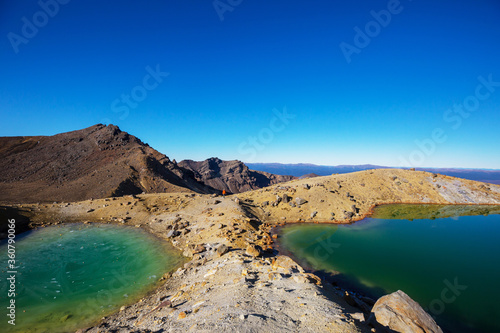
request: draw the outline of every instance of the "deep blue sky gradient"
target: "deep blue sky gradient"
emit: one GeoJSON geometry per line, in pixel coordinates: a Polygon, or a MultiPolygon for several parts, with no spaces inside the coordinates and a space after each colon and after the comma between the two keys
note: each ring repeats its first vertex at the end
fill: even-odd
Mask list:
{"type": "Polygon", "coordinates": [[[30,21],[41,8],[37,1],[0,1],[0,136],[49,135],[83,128],[98,123],[114,123],[172,158],[201,160],[212,156],[254,162],[309,163],[330,165],[368,163],[393,166],[458,167],[500,168],[500,86],[492,88],[489,94],[467,118],[446,112],[475,93],[479,75],[500,83],[500,2],[492,0],[460,1],[401,0],[398,14],[391,15],[391,21],[347,62],[340,47],[342,42],[354,45],[355,27],[364,30],[367,23],[374,20],[370,12],[386,9],[390,1],[277,1],[245,0],[219,17],[212,1],[175,0],[115,1],[73,0],[66,4],[25,44],[19,44],[17,54],[9,40],[9,32],[22,36],[23,16],[30,21]],[[169,73],[156,88],[147,92],[147,97],[125,113],[120,98],[142,84],[150,66],[169,73]],[[284,124],[275,117],[285,109],[295,117],[284,124]],[[437,142],[431,137],[434,129],[441,129],[446,139],[437,142]]]}

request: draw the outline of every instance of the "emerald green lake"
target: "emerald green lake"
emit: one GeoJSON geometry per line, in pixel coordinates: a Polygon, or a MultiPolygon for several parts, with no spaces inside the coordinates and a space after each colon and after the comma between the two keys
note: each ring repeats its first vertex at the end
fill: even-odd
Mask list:
{"type": "Polygon", "coordinates": [[[403,290],[433,316],[445,332],[500,332],[500,289],[498,285],[500,278],[500,218],[498,207],[417,205],[391,205],[377,208],[372,218],[368,218],[350,225],[313,225],[303,224],[287,226],[281,229],[280,247],[289,252],[301,263],[315,270],[334,272],[333,279],[343,286],[376,298],[398,290],[403,290]]]}
{"type": "Polygon", "coordinates": [[[0,305],[3,310],[0,325],[0,332],[70,332],[95,322],[123,305],[132,303],[156,286],[159,279],[164,273],[173,269],[182,262],[181,256],[169,245],[136,228],[108,225],[65,224],[67,225],[43,228],[16,236],[16,263],[17,267],[16,286],[16,326],[7,324],[6,308],[9,303],[7,273],[7,246],[4,240],[0,246],[0,267],[1,271],[0,290],[0,305]]]}

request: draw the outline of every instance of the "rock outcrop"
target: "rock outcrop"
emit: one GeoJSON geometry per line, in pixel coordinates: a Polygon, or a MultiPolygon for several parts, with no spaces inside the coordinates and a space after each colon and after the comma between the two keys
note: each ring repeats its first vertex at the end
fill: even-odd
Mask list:
{"type": "Polygon", "coordinates": [[[228,193],[239,193],[260,188],[295,179],[293,176],[286,176],[276,175],[265,172],[250,170],[245,164],[240,161],[235,160],[231,161],[224,161],[217,158],[211,158],[203,161],[184,160],[178,163],[180,166],[193,172],[196,180],[220,191],[224,190],[228,193]]]}
{"type": "Polygon", "coordinates": [[[420,305],[413,300],[406,294],[400,290],[382,297],[373,306],[369,321],[376,322],[384,327],[393,331],[405,333],[441,333],[443,332],[430,315],[425,312],[420,305]]]}

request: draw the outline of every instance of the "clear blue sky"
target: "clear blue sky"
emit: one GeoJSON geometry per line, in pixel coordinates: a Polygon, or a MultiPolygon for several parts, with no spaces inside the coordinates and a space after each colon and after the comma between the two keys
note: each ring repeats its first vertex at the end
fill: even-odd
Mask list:
{"type": "Polygon", "coordinates": [[[13,1],[0,1],[0,136],[49,135],[83,128],[98,123],[112,123],[141,139],[171,158],[200,160],[213,156],[250,162],[312,163],[328,165],[369,163],[394,166],[461,167],[500,168],[500,3],[494,0],[456,1],[405,0],[397,1],[277,1],[243,0],[199,1],[177,0],[122,1],[66,0],[55,9],[53,0],[43,0],[45,11],[37,1],[13,1]]]}

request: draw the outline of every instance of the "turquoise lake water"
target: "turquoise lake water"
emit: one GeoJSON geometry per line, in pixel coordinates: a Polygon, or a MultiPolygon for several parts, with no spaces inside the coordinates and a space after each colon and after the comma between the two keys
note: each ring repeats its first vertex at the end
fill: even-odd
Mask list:
{"type": "Polygon", "coordinates": [[[498,285],[500,281],[500,217],[498,210],[487,208],[473,208],[461,206],[411,205],[395,205],[383,208],[379,216],[384,218],[368,218],[350,225],[310,225],[304,224],[287,226],[281,230],[280,245],[302,263],[314,269],[338,273],[332,278],[340,284],[376,298],[398,290],[403,290],[433,316],[446,332],[500,332],[500,289],[498,285]],[[458,216],[464,214],[483,214],[468,216],[458,216]]]}
{"type": "Polygon", "coordinates": [[[6,308],[10,299],[7,294],[8,289],[7,272],[7,248],[4,241],[0,247],[0,267],[2,279],[0,281],[0,305],[3,310],[0,325],[0,332],[69,332],[93,323],[123,305],[136,301],[155,286],[162,275],[178,266],[182,261],[181,257],[170,245],[160,241],[140,229],[120,226],[102,225],[67,224],[67,225],[43,228],[17,236],[16,243],[17,276],[16,287],[16,327],[7,323],[6,308]]]}

